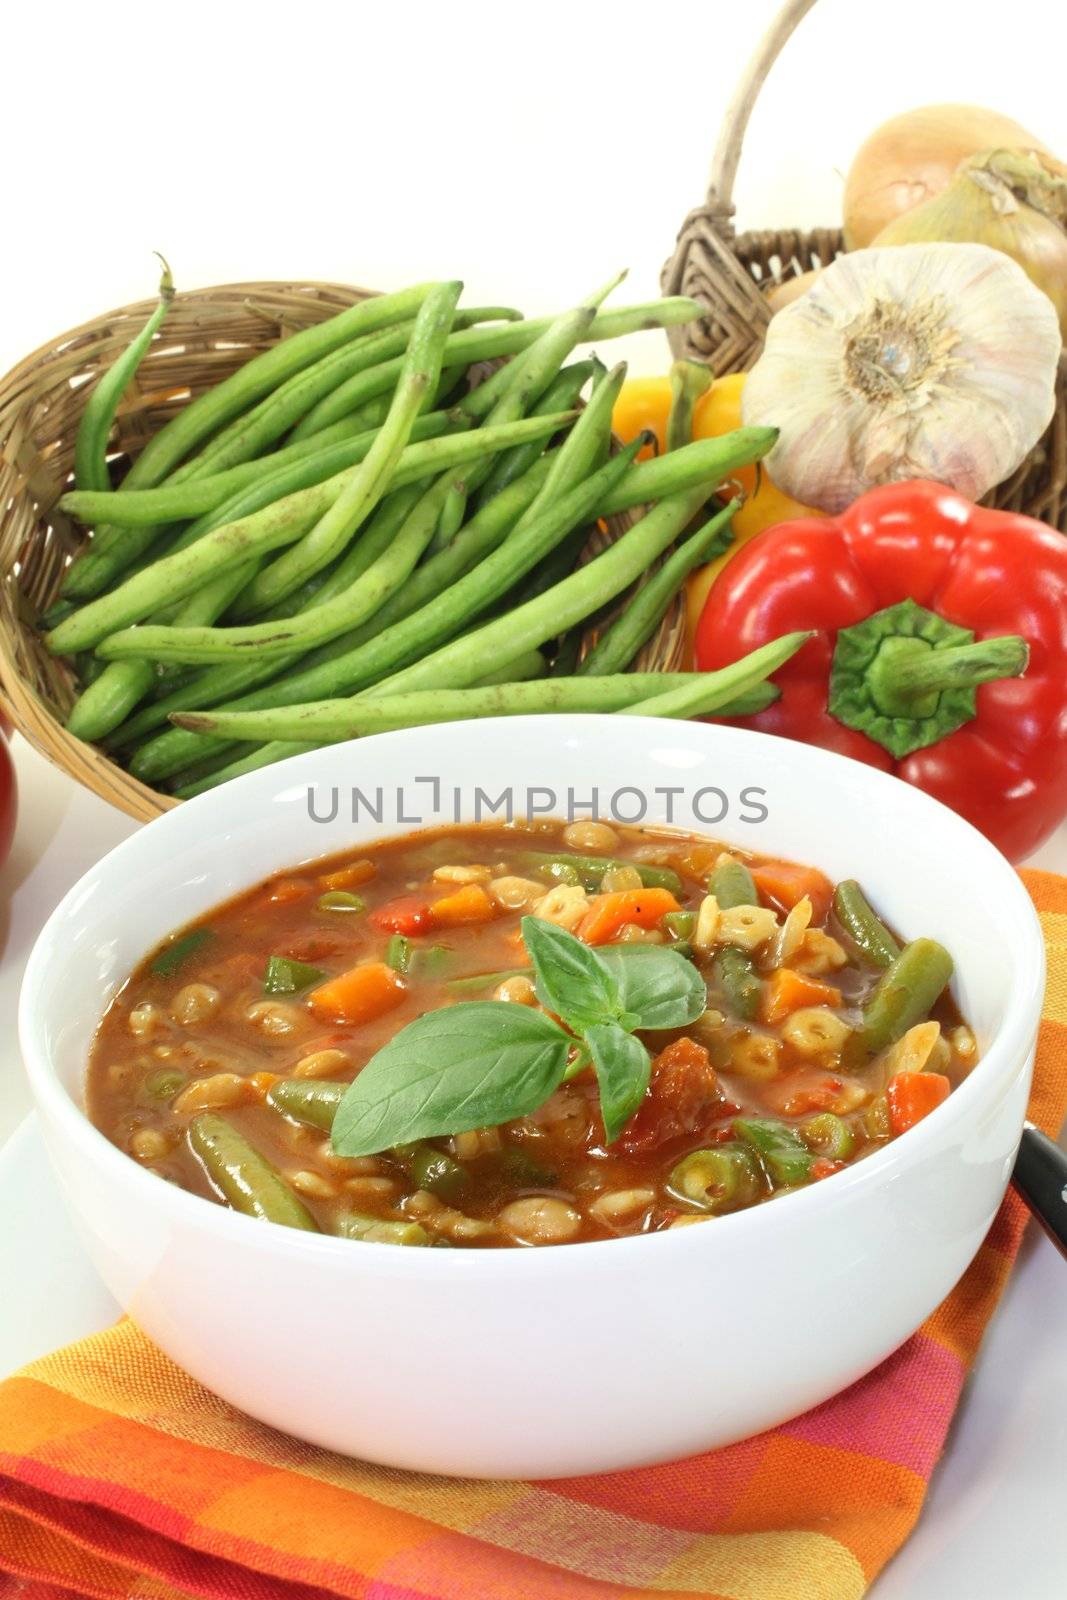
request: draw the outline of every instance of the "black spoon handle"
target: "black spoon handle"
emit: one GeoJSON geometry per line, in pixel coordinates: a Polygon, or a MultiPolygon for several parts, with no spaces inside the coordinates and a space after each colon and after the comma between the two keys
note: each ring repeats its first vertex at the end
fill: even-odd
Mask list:
{"type": "Polygon", "coordinates": [[[1036,1127],[1025,1124],[1013,1172],[1013,1184],[1058,1249],[1067,1257],[1067,1155],[1055,1143],[1036,1127]]]}

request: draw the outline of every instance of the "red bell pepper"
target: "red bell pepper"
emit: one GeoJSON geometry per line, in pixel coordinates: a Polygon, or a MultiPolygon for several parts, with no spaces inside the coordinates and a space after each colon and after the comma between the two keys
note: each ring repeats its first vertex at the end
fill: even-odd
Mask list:
{"type": "Polygon", "coordinates": [[[788,631],[813,627],[817,633],[775,676],[781,698],[762,712],[732,722],[826,747],[892,772],[944,802],[977,826],[1013,861],[1032,853],[1067,815],[1067,539],[1026,516],[979,508],[935,482],[913,481],[873,489],[839,518],[787,522],[761,533],[731,561],[725,580],[712,587],[698,626],[695,655],[700,670],[714,670],[788,631]]]}

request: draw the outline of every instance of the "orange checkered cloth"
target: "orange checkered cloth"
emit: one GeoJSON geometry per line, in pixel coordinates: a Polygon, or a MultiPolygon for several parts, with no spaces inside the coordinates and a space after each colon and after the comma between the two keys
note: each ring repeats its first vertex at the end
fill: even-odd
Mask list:
{"type": "MultiPolygon", "coordinates": [[[[0,1386],[0,1573],[2,1600],[71,1600],[71,1596],[228,1600],[804,1600],[856,1600],[907,1536],[918,1515],[970,1363],[1011,1269],[1026,1219],[1022,1203],[1010,1193],[974,1262],[948,1299],[904,1346],[867,1377],[811,1412],[758,1437],[682,1462],[610,1475],[544,1483],[454,1481],[377,1467],[302,1444],[235,1411],[182,1372],[128,1321],[31,1365],[0,1386]]],[[[1041,915],[1049,954],[1049,979],[1030,1116],[1051,1133],[1067,1108],[1067,880],[1031,871],[1023,875],[1041,915]]]]}

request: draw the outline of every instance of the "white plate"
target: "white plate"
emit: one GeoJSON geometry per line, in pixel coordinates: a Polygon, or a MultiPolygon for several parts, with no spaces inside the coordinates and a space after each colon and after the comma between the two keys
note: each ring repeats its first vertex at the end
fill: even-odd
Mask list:
{"type": "MultiPolygon", "coordinates": [[[[988,1333],[915,1534],[871,1591],[872,1600],[1060,1600],[1067,1594],[1067,1545],[1060,1527],[1062,1491],[1067,1478],[1067,1363],[1063,1358],[1067,1313],[1067,1265],[1032,1225],[1006,1298],[988,1333]]],[[[0,1152],[0,1280],[4,1287],[4,1314],[0,1324],[0,1377],[63,1344],[110,1325],[119,1309],[102,1287],[79,1244],[49,1170],[39,1129],[31,1116],[0,1152]]]]}

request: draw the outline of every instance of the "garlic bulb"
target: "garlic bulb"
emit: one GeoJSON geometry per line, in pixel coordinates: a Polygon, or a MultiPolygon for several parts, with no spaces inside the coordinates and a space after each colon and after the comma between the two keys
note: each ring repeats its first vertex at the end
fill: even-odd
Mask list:
{"type": "Polygon", "coordinates": [[[1014,261],[987,246],[961,243],[924,243],[863,250],[842,256],[825,269],[806,295],[778,312],[769,325],[764,352],[746,381],[743,398],[744,425],[776,426],[780,437],[765,464],[780,490],[806,504],[836,514],[874,485],[914,478],[938,480],[974,500],[1012,474],[1052,420],[1061,337],[1054,307],[1014,261]]]}

